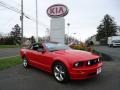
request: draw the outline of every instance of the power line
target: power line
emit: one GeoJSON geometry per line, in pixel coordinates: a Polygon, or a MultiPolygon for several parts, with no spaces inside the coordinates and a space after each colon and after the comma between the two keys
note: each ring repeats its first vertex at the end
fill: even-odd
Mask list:
{"type": "Polygon", "coordinates": [[[20,13],[21,11],[16,8],[12,7],[1,1],[0,2],[0,6],[4,7],[15,12],[20,13]]]}
{"type": "MultiPolygon", "coordinates": [[[[9,5],[4,2],[0,0],[0,6],[1,6],[15,12],[21,14],[21,10],[18,9],[9,5]]],[[[23,12],[23,15],[28,19],[34,21],[32,22],[36,22],[36,19],[27,14],[23,12]]],[[[48,28],[48,25],[45,24],[39,21],[38,20],[38,24],[41,26],[42,25],[44,27],[48,28]]]]}
{"type": "MultiPolygon", "coordinates": [[[[29,15],[25,13],[25,15],[24,13],[25,17],[33,21],[34,22],[36,22],[36,19],[29,15]]],[[[49,26],[45,24],[42,22],[38,21],[38,24],[43,26],[44,27],[48,28],[49,26]]]]}
{"type": "Polygon", "coordinates": [[[19,6],[21,7],[21,4],[14,0],[11,0],[14,2],[19,6]]]}
{"type": "MultiPolygon", "coordinates": [[[[29,15],[25,13],[24,12],[24,16],[28,19],[33,20],[31,21],[36,22],[36,19],[29,15]]],[[[38,24],[48,28],[48,25],[47,25],[42,22],[38,21],[38,24]]],[[[20,3],[19,3],[14,0],[11,1],[13,1],[20,6],[20,3]]]]}
{"type": "MultiPolygon", "coordinates": [[[[24,12],[24,16],[29,19],[33,21],[34,22],[36,22],[36,19],[29,15],[25,13],[24,12]]],[[[48,28],[48,25],[47,25],[42,22],[41,23],[38,19],[38,24],[43,26],[47,28],[48,28]]],[[[14,0],[11,1],[13,1],[20,6],[22,4],[19,3],[14,0]]]]}

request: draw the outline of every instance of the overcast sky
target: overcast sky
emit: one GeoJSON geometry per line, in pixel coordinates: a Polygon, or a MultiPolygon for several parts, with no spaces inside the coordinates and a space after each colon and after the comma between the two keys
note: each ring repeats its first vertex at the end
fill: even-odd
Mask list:
{"type": "MultiPolygon", "coordinates": [[[[59,3],[64,4],[69,8],[69,12],[67,16],[65,16],[66,26],[66,33],[68,33],[68,30],[67,23],[70,23],[69,32],[70,32],[69,35],[73,36],[79,39],[84,40],[93,35],[96,34],[97,29],[96,29],[100,22],[103,18],[105,14],[108,14],[115,18],[115,23],[116,21],[117,25],[120,25],[120,0],[38,0],[38,8],[39,26],[39,36],[45,36],[46,27],[47,28],[49,28],[50,22],[50,18],[47,16],[46,11],[49,6],[53,4],[59,3]],[[74,33],[78,33],[76,35],[72,34],[74,33]]],[[[18,23],[20,26],[20,19],[19,16],[21,15],[13,11],[11,11],[1,6],[0,7],[0,33],[6,33],[10,32],[12,27],[16,24],[18,23]]],[[[24,18],[24,36],[30,37],[31,35],[35,36],[35,22],[31,20],[24,18]]],[[[33,18],[35,18],[35,0],[23,0],[24,2],[24,13],[33,18]]],[[[20,4],[21,0],[0,0],[8,4],[9,5],[17,8],[20,9],[20,4]]]]}

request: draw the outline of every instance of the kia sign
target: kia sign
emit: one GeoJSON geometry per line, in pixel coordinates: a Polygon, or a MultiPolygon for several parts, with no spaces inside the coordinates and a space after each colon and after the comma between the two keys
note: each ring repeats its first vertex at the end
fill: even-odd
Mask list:
{"type": "Polygon", "coordinates": [[[47,12],[48,16],[54,18],[63,17],[67,15],[69,10],[68,10],[67,6],[60,4],[55,4],[51,6],[47,9],[47,12]]]}

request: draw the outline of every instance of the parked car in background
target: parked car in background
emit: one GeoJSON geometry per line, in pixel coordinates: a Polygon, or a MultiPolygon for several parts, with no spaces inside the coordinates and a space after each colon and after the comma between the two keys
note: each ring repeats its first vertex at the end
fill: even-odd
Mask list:
{"type": "Polygon", "coordinates": [[[108,37],[108,43],[107,41],[108,46],[112,47],[116,46],[120,46],[120,36],[110,36],[112,37],[108,37]]]}
{"type": "Polygon", "coordinates": [[[93,77],[97,75],[101,72],[102,66],[102,61],[100,61],[100,56],[94,54],[89,52],[78,50],[74,50],[63,44],[62,44],[55,42],[48,42],[46,43],[35,43],[29,46],[29,48],[22,48],[20,51],[21,56],[23,60],[23,66],[26,68],[30,66],[33,66],[40,69],[44,71],[46,71],[52,74],[58,82],[64,82],[69,80],[70,79],[85,79],[93,77]]]}

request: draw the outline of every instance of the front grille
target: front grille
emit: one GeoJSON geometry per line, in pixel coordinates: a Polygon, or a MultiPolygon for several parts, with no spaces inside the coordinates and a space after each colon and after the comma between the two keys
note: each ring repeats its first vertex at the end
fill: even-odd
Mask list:
{"type": "Polygon", "coordinates": [[[120,45],[120,44],[116,44],[116,45],[120,45]]]}
{"type": "Polygon", "coordinates": [[[96,64],[99,63],[99,59],[97,58],[98,59],[89,60],[87,63],[88,66],[91,66],[96,64]]]}

